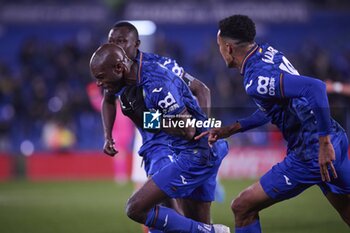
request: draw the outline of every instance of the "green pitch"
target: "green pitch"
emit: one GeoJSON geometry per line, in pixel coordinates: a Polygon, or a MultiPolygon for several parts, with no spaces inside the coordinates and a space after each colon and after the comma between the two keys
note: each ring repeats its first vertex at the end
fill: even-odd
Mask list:
{"type": "MultiPolygon", "coordinates": [[[[141,232],[139,225],[128,219],[124,213],[124,208],[127,198],[132,192],[133,188],[132,184],[117,184],[112,181],[57,182],[32,182],[19,181],[0,184],[0,233],[136,233],[141,232]]],[[[328,203],[318,188],[314,187],[302,194],[297,198],[276,205],[261,213],[261,221],[264,233],[325,233],[334,232],[341,233],[349,232],[349,229],[328,203]]],[[[230,181],[223,181],[226,191],[226,199],[224,203],[213,203],[212,214],[213,220],[218,223],[222,223],[233,227],[233,217],[229,207],[232,198],[238,194],[240,190],[252,183],[253,181],[230,181]]]]}

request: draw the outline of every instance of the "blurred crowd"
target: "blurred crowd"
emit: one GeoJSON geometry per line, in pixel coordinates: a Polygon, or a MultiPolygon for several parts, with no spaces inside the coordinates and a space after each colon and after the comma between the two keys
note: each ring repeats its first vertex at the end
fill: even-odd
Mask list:
{"type": "MultiPolygon", "coordinates": [[[[36,150],[63,150],[76,149],[80,150],[101,149],[103,142],[102,126],[99,112],[95,111],[90,104],[86,89],[88,84],[92,81],[89,71],[89,58],[100,42],[94,41],[82,44],[77,41],[70,41],[60,44],[48,42],[44,44],[33,38],[24,42],[18,55],[19,63],[17,68],[0,61],[0,151],[20,153],[25,153],[29,143],[36,150]]],[[[254,111],[255,105],[245,93],[242,83],[242,78],[237,71],[227,69],[218,51],[215,38],[185,66],[190,68],[190,73],[205,83],[210,87],[212,96],[212,116],[227,124],[254,111]]],[[[308,49],[300,49],[301,53],[285,54],[289,59],[302,74],[319,78],[325,81],[332,80],[350,84],[350,50],[344,50],[340,53],[334,54],[315,45],[305,44],[308,49]]],[[[278,145],[283,143],[281,136],[269,125],[261,129],[235,137],[231,144],[236,145],[278,145]]],[[[349,97],[331,93],[329,97],[333,116],[350,132],[350,127],[346,124],[350,121],[349,106],[349,97]]],[[[182,66],[181,60],[185,60],[186,54],[177,43],[170,43],[164,38],[156,38],[155,53],[176,58],[182,66]]]]}
{"type": "Polygon", "coordinates": [[[0,151],[19,151],[24,141],[29,142],[37,150],[53,149],[63,150],[75,147],[81,149],[98,147],[96,141],[97,135],[101,135],[102,130],[95,125],[99,125],[99,116],[91,107],[84,87],[92,81],[88,67],[89,58],[97,45],[82,45],[74,41],[70,41],[59,45],[55,43],[44,43],[32,37],[24,42],[18,55],[19,67],[13,68],[7,64],[0,62],[0,151]]]}

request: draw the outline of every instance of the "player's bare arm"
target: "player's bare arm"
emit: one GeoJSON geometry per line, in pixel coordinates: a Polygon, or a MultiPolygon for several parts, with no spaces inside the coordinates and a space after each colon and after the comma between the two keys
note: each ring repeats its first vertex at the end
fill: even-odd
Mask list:
{"type": "Polygon", "coordinates": [[[115,101],[116,99],[114,95],[110,95],[105,90],[104,95],[102,102],[102,109],[101,114],[103,125],[104,135],[105,141],[103,149],[104,153],[105,153],[110,156],[113,156],[119,152],[114,148],[115,143],[112,136],[112,131],[114,124],[116,116],[116,106],[115,101]]]}
{"type": "Polygon", "coordinates": [[[218,139],[227,138],[239,132],[243,132],[263,125],[269,122],[271,120],[259,109],[254,112],[254,113],[247,117],[239,120],[236,122],[228,126],[219,128],[214,128],[206,132],[204,132],[196,137],[194,138],[197,140],[207,135],[208,135],[208,143],[211,144],[217,141],[218,139]]]}
{"type": "Polygon", "coordinates": [[[336,170],[332,162],[335,161],[335,152],[332,144],[329,135],[325,136],[320,136],[319,139],[320,148],[319,149],[319,158],[320,172],[322,177],[322,181],[323,181],[331,182],[331,178],[329,173],[328,170],[329,167],[331,171],[334,178],[337,178],[337,175],[336,170]]]}
{"type": "Polygon", "coordinates": [[[286,95],[290,97],[296,97],[301,96],[307,98],[315,114],[317,120],[317,124],[319,137],[319,157],[320,173],[323,181],[331,181],[330,175],[328,169],[330,169],[334,178],[338,178],[334,166],[332,162],[335,160],[335,154],[333,146],[330,139],[329,132],[331,127],[330,124],[330,113],[328,100],[326,90],[326,84],[319,80],[303,76],[298,76],[298,79],[292,79],[295,77],[286,74],[284,78],[285,87],[286,95]],[[291,88],[293,84],[298,84],[293,88],[291,88]],[[303,87],[298,89],[295,87],[303,87]]]}
{"type": "Polygon", "coordinates": [[[183,76],[182,77],[189,87],[192,93],[197,99],[198,103],[202,110],[206,113],[208,117],[210,116],[211,100],[211,93],[209,88],[201,81],[195,78],[191,75],[185,72],[183,76]]]}
{"type": "Polygon", "coordinates": [[[214,128],[204,132],[199,135],[195,137],[195,140],[199,140],[199,139],[208,135],[208,141],[209,145],[211,145],[217,141],[219,139],[227,138],[241,131],[241,124],[238,122],[236,122],[231,125],[219,128],[214,128]]]}

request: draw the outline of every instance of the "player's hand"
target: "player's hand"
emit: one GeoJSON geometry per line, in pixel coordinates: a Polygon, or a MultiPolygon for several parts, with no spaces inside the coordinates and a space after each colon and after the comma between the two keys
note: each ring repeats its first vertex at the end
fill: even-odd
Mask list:
{"type": "MultiPolygon", "coordinates": [[[[331,172],[334,178],[337,178],[337,174],[333,164],[332,162],[335,161],[335,152],[332,144],[328,139],[325,143],[320,137],[319,159],[318,157],[319,162],[321,177],[322,177],[322,181],[330,182],[332,180],[331,179],[328,168],[331,172]]],[[[328,137],[330,136],[325,136],[328,137]]]]}
{"type": "Polygon", "coordinates": [[[216,128],[211,129],[207,131],[203,132],[199,135],[194,138],[196,140],[198,140],[203,137],[208,136],[208,142],[211,147],[213,143],[214,143],[219,139],[223,138],[227,138],[227,137],[231,136],[231,127],[227,126],[226,127],[216,128]]]}
{"type": "Polygon", "coordinates": [[[113,139],[106,139],[104,144],[103,151],[106,154],[110,156],[115,156],[118,152],[115,148],[115,143],[113,139]]]}

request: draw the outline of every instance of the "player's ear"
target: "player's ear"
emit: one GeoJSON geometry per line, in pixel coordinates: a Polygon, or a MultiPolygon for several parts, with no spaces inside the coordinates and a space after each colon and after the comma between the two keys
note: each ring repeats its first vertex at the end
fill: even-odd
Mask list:
{"type": "Polygon", "coordinates": [[[121,62],[117,62],[115,66],[114,65],[115,72],[120,73],[122,73],[124,70],[124,66],[121,62]]]}
{"type": "Polygon", "coordinates": [[[233,52],[233,48],[231,43],[226,43],[226,47],[228,51],[229,54],[232,54],[233,52]]]}
{"type": "Polygon", "coordinates": [[[140,46],[141,42],[140,40],[137,40],[135,44],[137,48],[140,46]]]}

